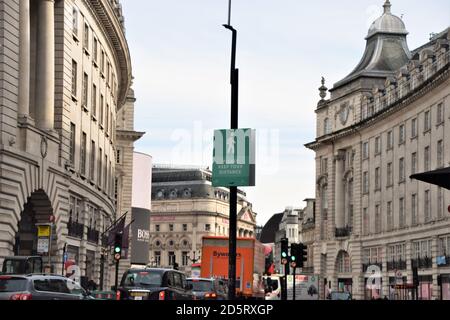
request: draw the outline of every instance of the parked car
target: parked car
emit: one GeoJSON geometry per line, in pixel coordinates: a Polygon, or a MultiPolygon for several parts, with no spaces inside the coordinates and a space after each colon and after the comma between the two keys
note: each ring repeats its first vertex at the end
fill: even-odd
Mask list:
{"type": "Polygon", "coordinates": [[[327,299],[330,300],[352,300],[352,296],[351,293],[347,292],[332,292],[328,295],[327,299]]]}
{"type": "Polygon", "coordinates": [[[78,300],[95,299],[77,283],[72,280],[61,276],[40,274],[33,274],[29,275],[0,275],[0,300],[78,300]]]}
{"type": "Polygon", "coordinates": [[[192,285],[192,290],[197,300],[227,300],[227,286],[225,281],[220,279],[202,278],[187,278],[188,283],[192,285]]]}
{"type": "Polygon", "coordinates": [[[117,292],[116,297],[117,300],[194,300],[195,298],[192,292],[192,286],[188,284],[185,274],[179,271],[173,269],[151,268],[143,268],[141,269],[130,269],[124,273],[117,292]]]}

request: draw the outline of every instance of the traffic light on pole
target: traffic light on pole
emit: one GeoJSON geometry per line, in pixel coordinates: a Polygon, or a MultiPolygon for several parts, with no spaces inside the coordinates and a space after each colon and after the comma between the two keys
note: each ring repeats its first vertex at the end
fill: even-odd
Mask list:
{"type": "Polygon", "coordinates": [[[286,265],[288,262],[288,252],[289,248],[288,239],[284,238],[282,239],[281,240],[281,264],[286,265]]]}
{"type": "Polygon", "coordinates": [[[292,244],[291,245],[291,252],[290,256],[291,266],[292,268],[296,268],[297,266],[299,255],[299,244],[294,243],[292,244]]]}
{"type": "Polygon", "coordinates": [[[298,253],[299,265],[302,269],[303,267],[307,261],[307,254],[308,256],[307,250],[307,246],[301,243],[299,244],[298,245],[298,253]]]}
{"type": "Polygon", "coordinates": [[[121,232],[115,234],[114,249],[114,259],[117,261],[121,259],[122,247],[122,234],[121,232]]]}

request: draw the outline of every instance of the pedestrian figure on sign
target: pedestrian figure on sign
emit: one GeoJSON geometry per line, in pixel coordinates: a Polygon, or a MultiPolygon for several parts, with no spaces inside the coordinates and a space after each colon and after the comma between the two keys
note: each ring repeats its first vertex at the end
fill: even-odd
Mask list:
{"type": "Polygon", "coordinates": [[[235,148],[235,136],[232,132],[227,140],[227,153],[230,154],[234,154],[235,148]]]}

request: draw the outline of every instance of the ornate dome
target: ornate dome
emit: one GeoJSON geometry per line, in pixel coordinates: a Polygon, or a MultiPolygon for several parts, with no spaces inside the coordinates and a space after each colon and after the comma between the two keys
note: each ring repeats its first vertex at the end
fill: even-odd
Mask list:
{"type": "Polygon", "coordinates": [[[383,6],[384,7],[384,11],[383,15],[373,22],[369,30],[367,38],[369,38],[378,33],[387,33],[400,34],[407,35],[408,33],[405,26],[404,22],[400,18],[396,16],[391,13],[391,4],[389,0],[387,0],[383,6]]]}

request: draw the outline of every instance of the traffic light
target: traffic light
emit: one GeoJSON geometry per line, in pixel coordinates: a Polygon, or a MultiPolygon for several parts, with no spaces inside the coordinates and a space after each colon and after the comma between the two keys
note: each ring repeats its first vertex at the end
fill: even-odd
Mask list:
{"type": "Polygon", "coordinates": [[[286,265],[288,262],[288,252],[289,248],[288,239],[284,238],[282,239],[281,240],[281,264],[286,265]]]}
{"type": "Polygon", "coordinates": [[[296,268],[298,263],[299,253],[299,244],[293,243],[291,245],[290,257],[291,265],[292,268],[296,268]]]}
{"type": "Polygon", "coordinates": [[[298,245],[298,256],[299,264],[298,262],[299,267],[303,268],[303,267],[307,261],[307,254],[308,256],[307,250],[307,246],[301,243],[299,244],[298,245]]]}
{"type": "Polygon", "coordinates": [[[122,247],[122,234],[121,232],[115,234],[114,249],[114,259],[117,261],[121,259],[122,247]]]}

